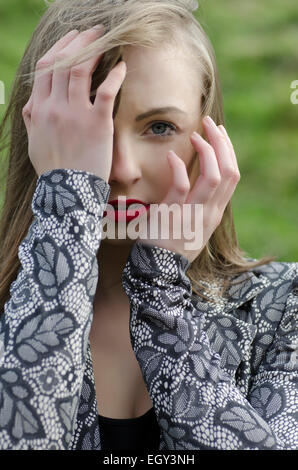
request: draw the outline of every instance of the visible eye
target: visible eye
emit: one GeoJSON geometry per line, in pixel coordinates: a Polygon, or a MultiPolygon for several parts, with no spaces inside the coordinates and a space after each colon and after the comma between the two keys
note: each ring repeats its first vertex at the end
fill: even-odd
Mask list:
{"type": "Polygon", "coordinates": [[[153,122],[149,128],[149,129],[153,129],[153,134],[150,134],[154,136],[154,137],[161,138],[170,137],[168,136],[174,135],[173,133],[169,134],[168,132],[167,134],[163,133],[167,128],[171,130],[175,133],[177,130],[177,128],[173,125],[167,122],[155,122],[154,124],[153,122]],[[154,130],[157,132],[156,134],[154,131],[154,130]]]}

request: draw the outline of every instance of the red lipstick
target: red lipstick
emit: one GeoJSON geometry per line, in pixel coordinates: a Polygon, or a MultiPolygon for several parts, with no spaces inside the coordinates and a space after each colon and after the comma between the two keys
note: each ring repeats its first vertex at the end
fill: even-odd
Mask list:
{"type": "Polygon", "coordinates": [[[128,222],[144,214],[148,211],[150,207],[150,203],[146,203],[140,200],[136,199],[126,199],[126,197],[120,196],[119,199],[112,200],[108,202],[108,205],[111,205],[113,209],[109,208],[103,213],[103,217],[107,216],[108,218],[117,222],[128,222]],[[128,214],[128,211],[132,213],[135,215],[128,214]]]}

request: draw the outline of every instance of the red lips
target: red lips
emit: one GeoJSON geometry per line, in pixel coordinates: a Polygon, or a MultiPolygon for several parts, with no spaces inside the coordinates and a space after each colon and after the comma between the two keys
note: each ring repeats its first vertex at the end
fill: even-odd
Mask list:
{"type": "Polygon", "coordinates": [[[119,202],[118,203],[118,199],[114,199],[116,200],[109,201],[108,203],[114,206],[117,205],[121,207],[127,207],[131,204],[137,204],[137,203],[142,205],[147,206],[148,204],[140,200],[136,199],[126,199],[126,203],[125,205],[125,201],[119,200],[119,202]]]}
{"type": "Polygon", "coordinates": [[[119,200],[117,199],[107,202],[114,207],[114,210],[110,210],[104,211],[103,217],[107,216],[108,218],[117,222],[128,222],[141,215],[142,215],[148,211],[150,207],[150,203],[146,203],[143,201],[136,199],[125,199],[125,197],[119,200]],[[139,204],[141,207],[133,209],[133,208],[128,207],[133,204],[139,204]],[[128,210],[134,213],[134,215],[128,215],[128,210]]]}

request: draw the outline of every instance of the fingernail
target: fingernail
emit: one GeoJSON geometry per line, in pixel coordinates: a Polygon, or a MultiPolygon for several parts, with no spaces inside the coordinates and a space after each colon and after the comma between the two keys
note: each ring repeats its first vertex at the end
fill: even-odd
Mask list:
{"type": "Polygon", "coordinates": [[[196,138],[201,138],[201,135],[198,133],[194,131],[191,135],[191,137],[196,138]]]}
{"type": "Polygon", "coordinates": [[[222,132],[226,135],[227,135],[227,132],[224,126],[222,125],[217,126],[219,127],[222,132]]]}
{"type": "Polygon", "coordinates": [[[169,156],[173,159],[175,159],[175,155],[174,151],[170,150],[168,153],[168,157],[169,156]]]}
{"type": "Polygon", "coordinates": [[[118,64],[117,64],[119,68],[121,68],[125,73],[127,69],[126,63],[122,60],[123,61],[118,62],[118,64]]]}
{"type": "Polygon", "coordinates": [[[215,124],[211,117],[208,115],[209,116],[205,116],[203,120],[205,124],[210,125],[215,125],[215,124]]]}
{"type": "Polygon", "coordinates": [[[105,31],[103,30],[105,30],[105,28],[103,24],[98,24],[94,26],[90,29],[105,31]]]}

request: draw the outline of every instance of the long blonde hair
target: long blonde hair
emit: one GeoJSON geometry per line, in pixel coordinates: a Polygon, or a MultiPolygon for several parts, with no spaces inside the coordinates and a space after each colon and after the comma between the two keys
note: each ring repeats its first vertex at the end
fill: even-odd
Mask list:
{"type": "MultiPolygon", "coordinates": [[[[75,29],[83,31],[97,24],[104,24],[106,33],[75,56],[61,62],[61,67],[82,62],[101,51],[105,53],[92,77],[90,100],[93,101],[97,89],[107,76],[109,72],[122,58],[123,50],[126,46],[140,46],[158,48],[165,44],[177,44],[180,48],[182,40],[197,69],[202,91],[201,101],[202,117],[209,114],[217,124],[225,125],[224,118],[222,97],[214,50],[204,30],[194,15],[197,3],[191,0],[58,0],[51,2],[45,1],[48,6],[33,34],[18,68],[7,109],[0,127],[0,152],[8,147],[8,158],[3,159],[1,175],[2,188],[6,185],[0,223],[0,312],[4,310],[4,305],[10,295],[10,284],[16,279],[20,265],[18,257],[18,248],[33,221],[31,202],[36,188],[37,176],[28,155],[28,137],[22,115],[22,109],[29,99],[33,85],[36,63],[57,41],[69,31],[75,29]]],[[[192,262],[187,272],[194,292],[202,298],[212,300],[212,290],[206,281],[219,286],[221,296],[232,283],[232,277],[253,268],[273,261],[277,257],[265,257],[259,260],[247,257],[238,244],[233,219],[232,205],[230,200],[226,208],[221,222],[198,257],[192,262]]],[[[121,89],[116,98],[113,116],[115,116],[119,105],[121,94],[121,89]]]]}

